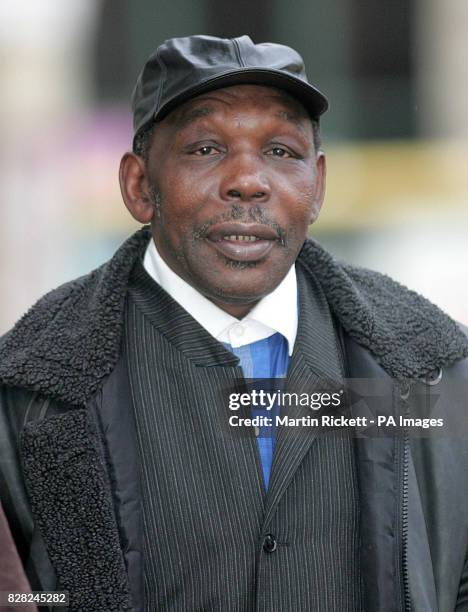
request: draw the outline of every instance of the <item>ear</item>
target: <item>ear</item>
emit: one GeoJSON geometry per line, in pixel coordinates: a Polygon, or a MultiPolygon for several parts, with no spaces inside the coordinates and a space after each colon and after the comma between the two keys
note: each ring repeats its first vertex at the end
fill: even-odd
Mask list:
{"type": "Polygon", "coordinates": [[[326,160],[325,155],[322,151],[318,151],[316,159],[316,174],[312,209],[310,219],[310,224],[316,221],[319,215],[323,202],[325,194],[326,178],[326,160]]]}
{"type": "Polygon", "coordinates": [[[130,152],[124,154],[120,163],[119,176],[120,187],[123,199],[126,206],[132,216],[141,223],[146,224],[150,223],[154,214],[154,208],[149,193],[149,186],[145,163],[144,159],[130,152]]]}

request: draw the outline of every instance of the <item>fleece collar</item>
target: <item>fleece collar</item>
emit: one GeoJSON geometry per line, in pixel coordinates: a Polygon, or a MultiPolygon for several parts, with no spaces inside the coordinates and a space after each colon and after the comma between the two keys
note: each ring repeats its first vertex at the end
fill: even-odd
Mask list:
{"type": "MultiPolygon", "coordinates": [[[[83,407],[99,388],[115,366],[120,355],[128,279],[134,264],[143,254],[151,235],[149,228],[144,227],[129,238],[108,262],[89,274],[53,290],[38,301],[2,340],[0,346],[0,383],[36,391],[48,397],[83,407]]],[[[421,378],[434,369],[442,367],[468,356],[468,340],[454,321],[426,299],[382,274],[340,263],[315,242],[307,239],[297,260],[321,284],[332,311],[348,334],[371,353],[382,367],[393,377],[400,380],[421,378]]]]}

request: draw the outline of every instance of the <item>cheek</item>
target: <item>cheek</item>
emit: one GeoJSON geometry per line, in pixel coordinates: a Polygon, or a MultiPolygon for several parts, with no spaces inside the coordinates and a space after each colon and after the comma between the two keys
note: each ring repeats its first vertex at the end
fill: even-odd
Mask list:
{"type": "Polygon", "coordinates": [[[187,190],[178,185],[176,189],[172,190],[169,197],[162,195],[161,212],[159,219],[157,221],[157,232],[161,241],[165,243],[181,255],[182,252],[192,247],[197,230],[204,223],[204,218],[199,211],[204,209],[203,203],[200,206],[201,197],[196,193],[187,190]]]}
{"type": "Polygon", "coordinates": [[[169,176],[159,184],[159,192],[161,196],[161,215],[160,222],[165,231],[173,233],[174,230],[180,230],[187,225],[191,217],[196,197],[190,185],[176,177],[169,176]]]}
{"type": "Polygon", "coordinates": [[[187,226],[189,218],[197,216],[199,211],[204,205],[214,188],[211,183],[205,179],[201,180],[194,173],[187,170],[183,171],[179,171],[166,174],[160,184],[160,189],[163,201],[167,203],[167,212],[174,219],[187,226]]]}
{"type": "Polygon", "coordinates": [[[281,202],[288,201],[287,206],[282,207],[284,212],[285,217],[287,224],[298,229],[307,229],[308,225],[316,218],[317,214],[315,204],[315,185],[308,180],[303,182],[299,185],[295,185],[294,189],[289,191],[287,195],[285,193],[281,198],[281,202]]]}

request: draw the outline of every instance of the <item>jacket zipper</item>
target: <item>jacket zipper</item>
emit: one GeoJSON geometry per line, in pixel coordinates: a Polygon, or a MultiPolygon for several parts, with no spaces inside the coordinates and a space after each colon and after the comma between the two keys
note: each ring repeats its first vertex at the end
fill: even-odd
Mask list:
{"type": "Polygon", "coordinates": [[[403,585],[403,608],[404,612],[411,612],[411,604],[409,588],[408,555],[408,483],[409,461],[409,438],[407,430],[405,430],[403,442],[403,463],[402,486],[402,505],[401,538],[401,554],[403,585]]]}
{"type": "MultiPolygon", "coordinates": [[[[401,514],[401,520],[399,524],[400,530],[400,546],[398,551],[399,557],[397,561],[401,564],[402,586],[402,591],[401,610],[404,612],[411,612],[411,604],[409,584],[408,557],[408,487],[409,465],[409,456],[410,450],[408,429],[405,427],[402,440],[397,446],[399,469],[401,488],[401,504],[400,508],[401,514]]],[[[405,418],[409,416],[409,404],[407,400],[407,396],[400,395],[400,404],[405,409],[397,411],[401,414],[404,413],[405,418]]]]}

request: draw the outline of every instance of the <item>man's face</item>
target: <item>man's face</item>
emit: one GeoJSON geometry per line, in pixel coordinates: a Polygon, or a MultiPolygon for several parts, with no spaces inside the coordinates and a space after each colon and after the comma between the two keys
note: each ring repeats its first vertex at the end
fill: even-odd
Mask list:
{"type": "Polygon", "coordinates": [[[309,224],[318,216],[323,197],[324,179],[324,158],[314,150],[312,123],[301,105],[285,93],[274,88],[252,85],[241,85],[217,90],[194,98],[177,109],[156,126],[146,167],[146,177],[155,208],[152,220],[152,231],[159,252],[169,267],[205,296],[235,316],[243,316],[256,302],[276,288],[294,262],[304,242],[309,224]]]}

